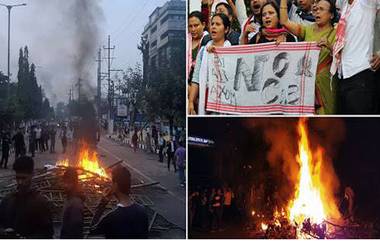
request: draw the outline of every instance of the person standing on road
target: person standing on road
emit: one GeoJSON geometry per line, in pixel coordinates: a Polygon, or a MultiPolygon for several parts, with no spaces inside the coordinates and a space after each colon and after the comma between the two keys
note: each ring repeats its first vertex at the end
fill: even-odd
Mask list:
{"type": "Polygon", "coordinates": [[[179,142],[179,146],[175,152],[174,157],[175,155],[176,160],[176,164],[178,171],[179,178],[180,184],[183,187],[185,187],[185,177],[186,159],[186,150],[182,142],[179,142]]]}
{"type": "Polygon", "coordinates": [[[29,132],[29,153],[31,153],[33,158],[35,156],[36,144],[36,132],[35,128],[36,129],[34,125],[30,127],[29,132]]]}
{"type": "Polygon", "coordinates": [[[13,139],[15,150],[15,159],[24,155],[25,155],[25,145],[24,136],[20,127],[19,129],[15,136],[13,136],[12,141],[13,139]]]}
{"type": "Polygon", "coordinates": [[[63,126],[61,131],[60,136],[63,148],[63,153],[66,153],[67,143],[67,130],[66,126],[63,126]]]}
{"type": "Polygon", "coordinates": [[[65,172],[63,176],[63,183],[65,192],[67,196],[64,208],[62,226],[60,236],[61,239],[79,239],[83,238],[84,214],[84,197],[80,190],[80,187],[78,181],[78,174],[74,168],[68,168],[65,172]]]}
{"type": "Polygon", "coordinates": [[[136,127],[134,132],[132,138],[133,151],[136,152],[138,143],[138,133],[137,135],[138,130],[137,127],[136,127]]]}
{"type": "Polygon", "coordinates": [[[9,156],[10,146],[10,133],[8,132],[4,132],[2,136],[2,156],[0,166],[0,168],[5,168],[6,170],[8,161],[9,156]]]}
{"type": "Polygon", "coordinates": [[[52,125],[49,132],[50,142],[50,153],[55,153],[55,149],[56,137],[56,130],[54,125],[52,125]]]}
{"type": "Polygon", "coordinates": [[[96,235],[103,234],[106,239],[143,239],[148,238],[148,216],[146,211],[143,206],[141,206],[133,201],[130,197],[131,187],[131,175],[127,168],[121,165],[116,167],[112,171],[112,187],[108,194],[103,198],[98,206],[92,222],[92,229],[89,235],[96,235]],[[104,210],[112,195],[116,197],[118,201],[117,208],[109,213],[98,222],[98,221],[104,210]]]}
{"type": "Polygon", "coordinates": [[[42,131],[40,126],[37,126],[35,130],[36,134],[36,148],[37,152],[39,149],[40,153],[42,149],[41,148],[42,144],[41,146],[41,137],[42,131]]]}
{"type": "Polygon", "coordinates": [[[174,158],[175,148],[175,146],[174,137],[170,137],[170,139],[167,144],[167,167],[169,172],[170,170],[170,166],[171,162],[173,162],[174,170],[176,173],[177,169],[174,158]]]}
{"type": "Polygon", "coordinates": [[[163,135],[161,132],[160,135],[158,139],[159,151],[159,162],[163,163],[161,162],[163,162],[164,153],[165,141],[163,137],[163,135]]]}

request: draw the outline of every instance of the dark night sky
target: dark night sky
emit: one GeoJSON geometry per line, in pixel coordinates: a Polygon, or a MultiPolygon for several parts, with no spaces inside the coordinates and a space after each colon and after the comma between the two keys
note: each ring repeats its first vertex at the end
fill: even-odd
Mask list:
{"type": "MultiPolygon", "coordinates": [[[[334,168],[342,186],[348,185],[352,186],[356,194],[358,206],[365,206],[367,210],[374,208],[379,205],[380,195],[380,128],[380,118],[339,118],[342,122],[345,128],[345,135],[341,142],[331,147],[336,151],[333,161],[334,168]]],[[[189,118],[189,136],[194,136],[208,138],[215,141],[215,146],[212,148],[201,148],[189,147],[189,186],[197,185],[204,180],[213,181],[211,176],[214,168],[213,164],[218,157],[215,153],[227,153],[226,149],[231,149],[233,153],[231,156],[231,165],[241,165],[249,159],[256,159],[265,160],[267,150],[268,146],[264,142],[262,132],[258,131],[254,132],[244,124],[248,118],[189,118]]],[[[286,118],[288,123],[297,123],[297,118],[286,118]]],[[[308,122],[319,123],[318,118],[311,118],[308,122]]],[[[338,120],[334,118],[327,119],[323,118],[325,122],[338,120]]],[[[318,132],[309,131],[318,136],[318,132]]],[[[220,168],[232,168],[229,166],[219,167],[220,168]]],[[[261,118],[250,118],[254,121],[261,118]]]]}

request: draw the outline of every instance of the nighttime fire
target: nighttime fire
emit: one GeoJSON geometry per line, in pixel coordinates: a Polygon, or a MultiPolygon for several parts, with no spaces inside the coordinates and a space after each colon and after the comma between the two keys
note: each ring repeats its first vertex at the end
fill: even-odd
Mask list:
{"type": "Polygon", "coordinates": [[[377,137],[380,132],[376,119],[300,118],[239,118],[189,120],[189,158],[190,162],[189,177],[189,238],[238,238],[305,239],[380,238],[379,212],[380,194],[377,190],[380,183],[379,172],[376,156],[377,137]]]}

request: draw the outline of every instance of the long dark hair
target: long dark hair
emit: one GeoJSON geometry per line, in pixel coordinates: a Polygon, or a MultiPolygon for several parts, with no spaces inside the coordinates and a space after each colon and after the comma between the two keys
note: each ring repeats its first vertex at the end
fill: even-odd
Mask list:
{"type": "Polygon", "coordinates": [[[212,17],[211,22],[216,16],[217,18],[217,16],[221,18],[224,26],[226,30],[227,28],[228,30],[226,34],[225,33],[225,38],[227,38],[227,33],[228,35],[229,30],[231,27],[231,23],[229,19],[225,14],[221,13],[216,13],[218,14],[214,14],[212,17]]]}
{"type": "Polygon", "coordinates": [[[264,25],[262,20],[263,10],[265,6],[270,5],[274,8],[277,14],[278,19],[278,23],[277,28],[281,28],[283,26],[280,23],[280,11],[279,7],[277,3],[273,1],[268,1],[261,7],[260,12],[260,17],[259,22],[262,28],[263,28],[264,25]]]}

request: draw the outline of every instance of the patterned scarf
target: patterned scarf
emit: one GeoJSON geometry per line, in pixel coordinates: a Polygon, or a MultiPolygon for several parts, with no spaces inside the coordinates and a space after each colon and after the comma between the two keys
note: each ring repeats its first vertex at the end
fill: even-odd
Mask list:
{"type": "Polygon", "coordinates": [[[356,2],[356,0],[354,0],[350,6],[348,6],[346,11],[344,15],[342,16],[341,17],[337,26],[336,37],[336,41],[333,47],[333,61],[330,70],[331,75],[334,76],[337,72],[339,65],[340,67],[342,55],[342,51],[345,45],[346,40],[345,36],[346,32],[347,19],[350,14],[350,13],[356,2]]]}
{"type": "Polygon", "coordinates": [[[262,31],[263,36],[268,39],[269,38],[271,39],[281,37],[279,36],[285,35],[287,34],[287,30],[283,27],[281,28],[262,28],[261,33],[262,31]]]}

